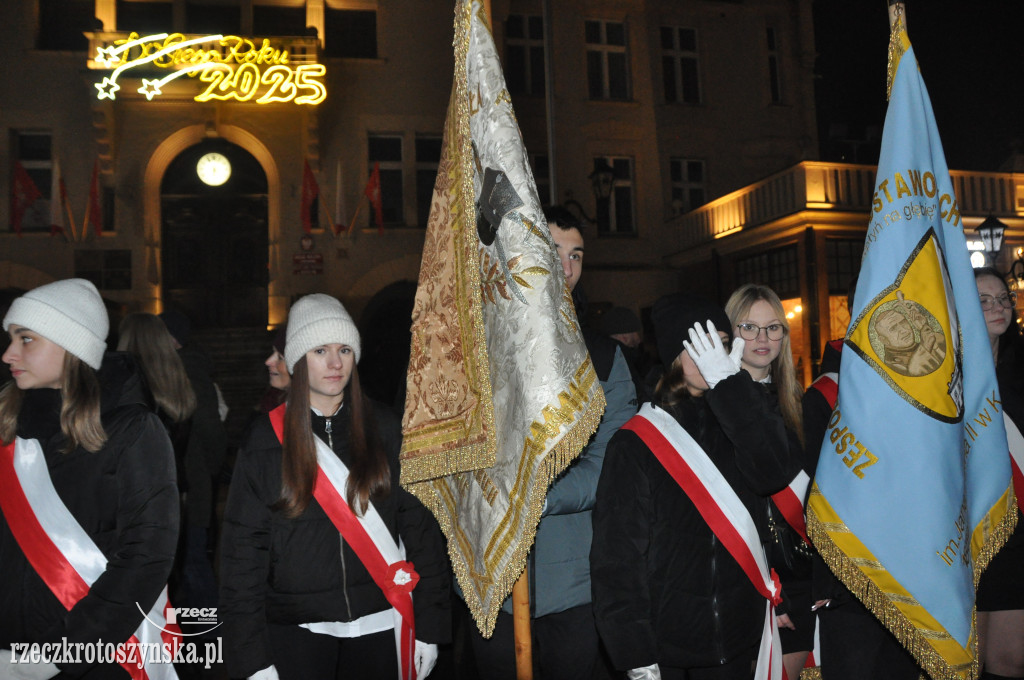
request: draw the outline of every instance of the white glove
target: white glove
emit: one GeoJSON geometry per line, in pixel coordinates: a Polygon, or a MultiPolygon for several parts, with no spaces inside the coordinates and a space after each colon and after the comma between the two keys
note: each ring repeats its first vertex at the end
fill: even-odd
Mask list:
{"type": "Polygon", "coordinates": [[[0,680],[48,680],[58,675],[60,671],[55,664],[47,662],[36,662],[14,663],[15,659],[11,650],[3,649],[0,652],[0,680]]]}
{"type": "Polygon", "coordinates": [[[660,669],[657,663],[645,667],[637,668],[627,671],[627,676],[628,680],[661,680],[661,676],[660,669]]]}
{"type": "Polygon", "coordinates": [[[414,652],[414,663],[417,679],[422,680],[428,676],[435,666],[438,656],[438,646],[435,644],[427,643],[416,640],[414,652]]]}
{"type": "Polygon", "coordinates": [[[698,322],[688,331],[690,341],[683,340],[684,347],[710,388],[714,388],[717,383],[726,378],[739,372],[741,368],[741,363],[745,342],[742,338],[738,337],[733,340],[732,351],[727,354],[717,330],[712,321],[708,320],[706,333],[698,322]]]}
{"type": "Polygon", "coordinates": [[[248,677],[248,680],[279,680],[279,676],[275,666],[272,665],[259,671],[248,677]]]}

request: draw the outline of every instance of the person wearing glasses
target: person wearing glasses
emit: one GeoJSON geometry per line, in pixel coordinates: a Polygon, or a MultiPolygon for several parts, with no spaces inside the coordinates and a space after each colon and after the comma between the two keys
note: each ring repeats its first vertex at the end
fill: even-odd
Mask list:
{"type": "MultiPolygon", "coordinates": [[[[733,327],[733,332],[746,342],[740,365],[756,382],[761,383],[774,412],[781,416],[791,448],[802,463],[804,475],[798,475],[790,487],[801,505],[806,501],[807,483],[799,484],[800,479],[809,480],[809,473],[815,466],[803,457],[802,388],[795,371],[785,311],[777,294],[767,286],[745,284],[735,291],[726,303],[725,310],[733,327]]],[[[776,609],[777,621],[781,635],[784,665],[789,678],[797,678],[813,645],[814,621],[812,612],[811,589],[814,550],[805,539],[803,516],[786,517],[774,500],[765,500],[768,528],[766,539],[769,561],[782,580],[783,602],[776,609]]]]}
{"type": "MultiPolygon", "coordinates": [[[[1024,520],[1018,512],[1017,528],[980,577],[977,593],[977,623],[979,642],[979,657],[983,666],[982,680],[997,680],[1001,678],[1024,678],[1024,520]]],[[[995,363],[1000,396],[1005,413],[1019,430],[1024,431],[1024,350],[1015,312],[1016,295],[1008,287],[1005,279],[996,269],[987,267],[974,270],[977,287],[995,363]]]]}

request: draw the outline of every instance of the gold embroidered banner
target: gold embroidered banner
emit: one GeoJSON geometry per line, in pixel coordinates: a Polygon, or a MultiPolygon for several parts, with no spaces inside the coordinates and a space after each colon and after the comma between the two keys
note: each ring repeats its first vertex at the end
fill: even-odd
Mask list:
{"type": "Polygon", "coordinates": [[[578,454],[600,422],[605,399],[585,347],[558,258],[544,219],[535,185],[487,21],[478,0],[457,4],[455,23],[455,73],[413,313],[412,343],[403,426],[402,483],[433,511],[448,539],[452,564],[467,603],[483,634],[490,637],[498,611],[520,573],[535,535],[548,485],[578,454]]]}

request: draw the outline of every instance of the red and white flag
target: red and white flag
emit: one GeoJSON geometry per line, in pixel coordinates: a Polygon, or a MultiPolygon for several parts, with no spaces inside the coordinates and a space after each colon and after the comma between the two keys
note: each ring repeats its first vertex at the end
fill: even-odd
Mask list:
{"type": "Polygon", "coordinates": [[[67,238],[67,231],[66,227],[70,226],[73,236],[75,226],[73,220],[68,201],[66,185],[60,167],[59,160],[54,159],[54,173],[58,191],[59,201],[58,205],[51,212],[51,235],[54,236],[59,233],[63,235],[67,238]]]}
{"type": "Polygon", "coordinates": [[[20,162],[14,162],[14,175],[12,184],[11,207],[11,223],[16,234],[20,237],[23,218],[25,213],[42,195],[35,183],[20,162]]]}
{"type": "Polygon", "coordinates": [[[375,220],[379,232],[381,232],[383,227],[383,211],[381,195],[381,185],[379,163],[374,163],[373,169],[367,184],[364,190],[365,195],[369,200],[374,210],[375,220]]]}

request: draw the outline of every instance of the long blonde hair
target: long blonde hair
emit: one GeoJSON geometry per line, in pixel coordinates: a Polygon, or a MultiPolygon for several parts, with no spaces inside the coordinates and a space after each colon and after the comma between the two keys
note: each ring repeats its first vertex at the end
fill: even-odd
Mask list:
{"type": "Polygon", "coordinates": [[[155,315],[144,313],[136,313],[126,316],[120,325],[118,351],[126,351],[136,357],[157,406],[161,409],[176,423],[186,421],[196,409],[196,397],[182,362],[175,349],[173,339],[162,320],[155,315]]]}
{"type": "MultiPolygon", "coordinates": [[[[106,443],[107,437],[101,421],[100,386],[95,370],[70,352],[65,352],[60,390],[61,396],[60,427],[68,442],[61,452],[67,453],[80,446],[91,452],[99,451],[106,443]]],[[[18,417],[22,407],[24,393],[12,380],[0,390],[0,442],[9,443],[16,437],[18,417]]]]}
{"type": "Polygon", "coordinates": [[[748,283],[735,290],[725,305],[725,310],[733,327],[734,334],[739,332],[735,327],[748,313],[755,302],[764,301],[769,304],[786,331],[781,341],[780,352],[770,365],[771,379],[777,386],[780,409],[786,427],[799,437],[799,441],[803,444],[802,407],[803,389],[797,377],[793,361],[790,337],[790,329],[782,303],[775,291],[766,286],[748,283]]]}

